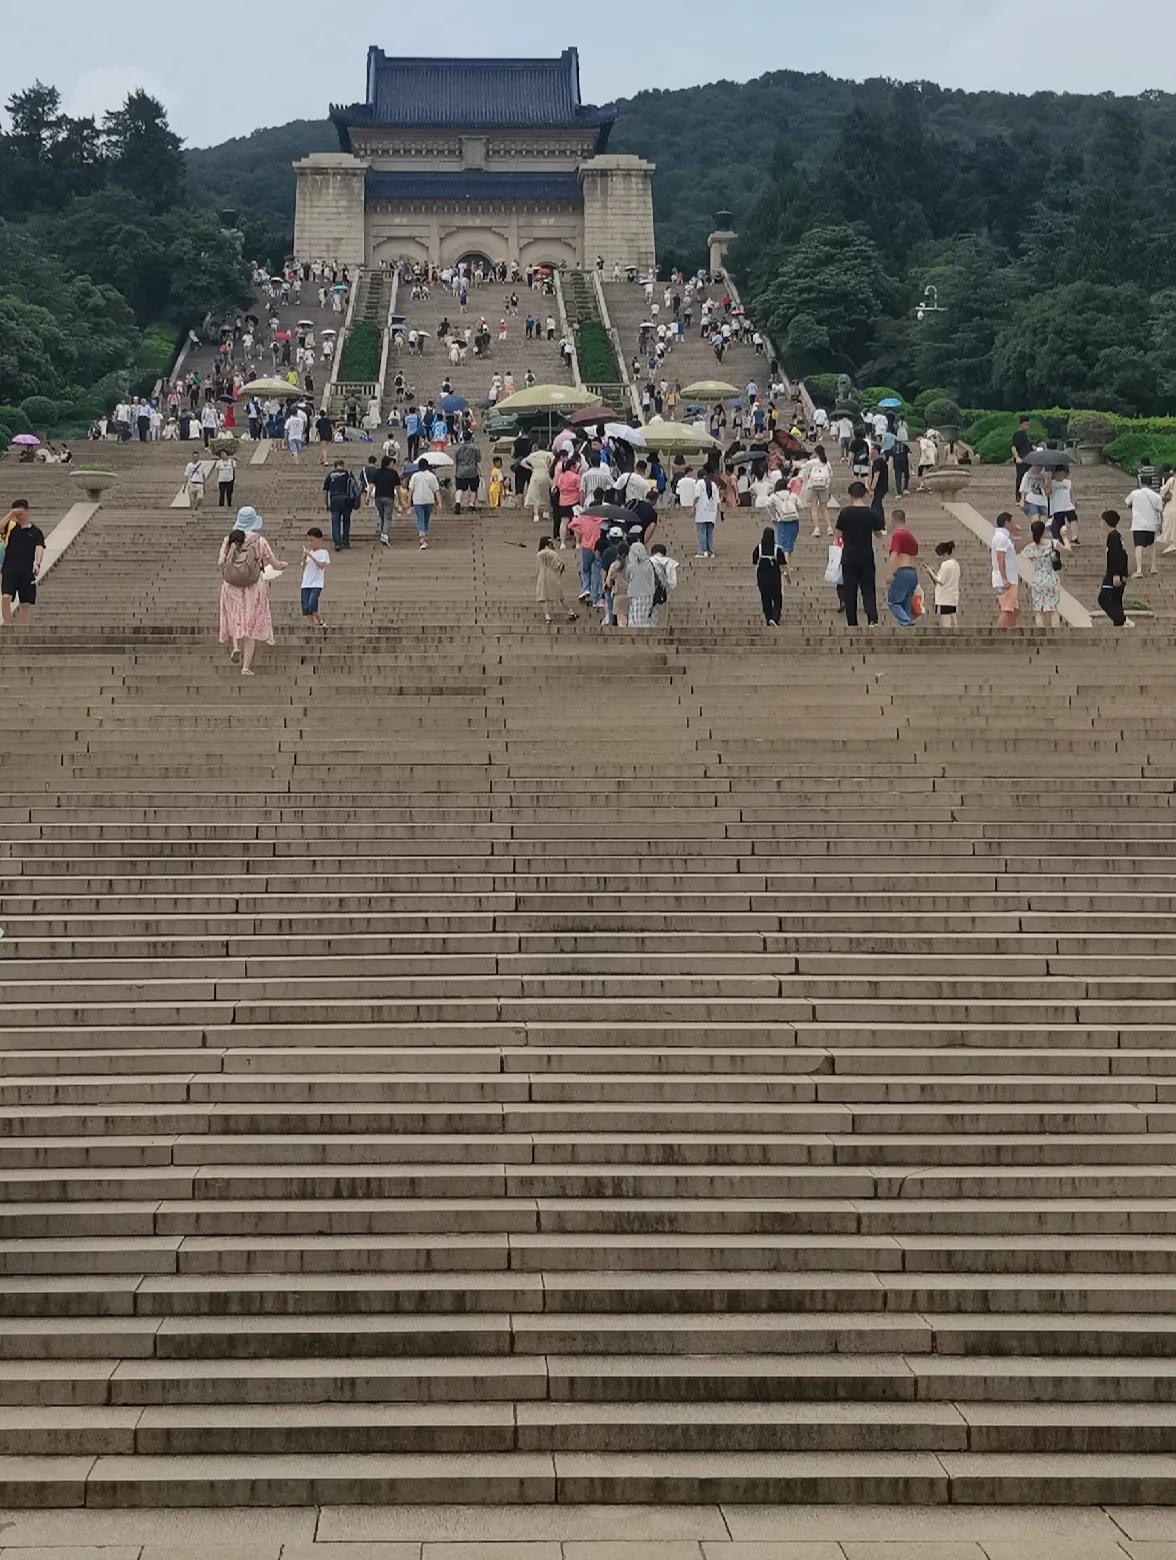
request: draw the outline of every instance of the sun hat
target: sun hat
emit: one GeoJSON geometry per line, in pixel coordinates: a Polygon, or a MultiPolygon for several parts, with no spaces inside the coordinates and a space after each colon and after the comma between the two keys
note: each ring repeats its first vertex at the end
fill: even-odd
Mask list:
{"type": "Polygon", "coordinates": [[[236,519],[236,528],[248,534],[260,532],[263,527],[263,519],[252,506],[246,506],[239,509],[236,519]]]}

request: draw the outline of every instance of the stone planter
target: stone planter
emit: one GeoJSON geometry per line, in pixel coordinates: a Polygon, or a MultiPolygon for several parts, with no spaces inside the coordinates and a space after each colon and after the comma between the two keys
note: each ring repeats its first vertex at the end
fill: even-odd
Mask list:
{"type": "Polygon", "coordinates": [[[87,470],[74,468],[70,472],[70,480],[82,488],[90,502],[100,503],[104,493],[113,487],[118,479],[113,472],[102,470],[87,470]]]}
{"type": "Polygon", "coordinates": [[[972,468],[965,466],[944,466],[933,468],[924,474],[922,481],[932,496],[943,502],[956,501],[972,482],[972,468]]]}
{"type": "Polygon", "coordinates": [[[1080,444],[1077,447],[1078,464],[1082,466],[1092,466],[1103,465],[1107,463],[1104,445],[1080,444]]]}
{"type": "Polygon", "coordinates": [[[239,452],[240,442],[234,435],[222,435],[210,441],[210,449],[213,454],[217,455],[234,456],[239,452]]]}

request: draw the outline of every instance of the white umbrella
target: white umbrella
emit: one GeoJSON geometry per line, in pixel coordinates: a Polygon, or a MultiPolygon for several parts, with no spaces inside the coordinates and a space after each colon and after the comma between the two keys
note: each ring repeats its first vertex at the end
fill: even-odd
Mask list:
{"type": "Polygon", "coordinates": [[[455,467],[455,461],[448,455],[441,452],[432,451],[424,453],[417,457],[418,463],[423,462],[431,467],[441,469],[455,467]]]}
{"type": "Polygon", "coordinates": [[[337,330],[333,328],[329,328],[321,331],[320,334],[324,336],[334,336],[338,334],[337,330]]]}
{"type": "Polygon", "coordinates": [[[619,423],[610,423],[605,426],[604,432],[607,437],[621,440],[636,448],[646,448],[647,442],[645,434],[639,429],[619,423]]]}

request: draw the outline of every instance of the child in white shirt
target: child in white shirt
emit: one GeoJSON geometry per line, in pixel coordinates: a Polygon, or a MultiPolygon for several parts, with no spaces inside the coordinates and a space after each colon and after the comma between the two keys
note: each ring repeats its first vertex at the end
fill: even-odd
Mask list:
{"type": "Polygon", "coordinates": [[[331,561],[330,553],[323,544],[323,531],[318,527],[308,530],[303,555],[303,572],[301,582],[301,610],[303,617],[308,619],[317,627],[324,628],[325,624],[319,613],[319,603],[325,583],[325,572],[331,561]]]}
{"type": "Polygon", "coordinates": [[[959,563],[954,558],[955,543],[951,541],[938,543],[935,550],[936,556],[940,561],[938,570],[925,563],[924,567],[935,584],[934,598],[936,615],[942,629],[955,630],[958,624],[959,591],[961,572],[959,563]]]}

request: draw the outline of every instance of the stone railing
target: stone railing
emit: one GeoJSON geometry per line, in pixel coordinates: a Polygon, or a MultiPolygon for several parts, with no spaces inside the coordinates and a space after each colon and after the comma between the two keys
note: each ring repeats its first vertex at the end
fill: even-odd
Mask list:
{"type": "Polygon", "coordinates": [[[632,381],[627,360],[619,334],[612,323],[607,304],[599,271],[594,266],[591,272],[594,290],[601,321],[609,337],[621,377],[623,392],[630,403],[636,426],[644,421],[640,397],[632,381]]]}
{"type": "Polygon", "coordinates": [[[571,347],[571,366],[573,377],[573,384],[579,387],[583,385],[575,334],[569,323],[560,272],[557,266],[552,270],[557,306],[557,313],[562,339],[568,341],[571,347]]]}
{"type": "MultiPolygon", "coordinates": [[[[799,393],[806,420],[810,426],[816,409],[815,404],[803,381],[794,382],[786,372],[774,344],[766,331],[761,327],[757,327],[764,341],[769,360],[775,359],[780,365],[780,377],[787,389],[789,397],[799,393]]],[[[742,303],[737,284],[725,267],[720,274],[733,302],[742,307],[742,303]]]]}
{"type": "Polygon", "coordinates": [[[339,385],[338,376],[342,361],[345,340],[353,320],[362,272],[358,272],[352,283],[348,300],[348,306],[342,327],[337,335],[330,377],[324,388],[320,406],[321,411],[329,412],[335,401],[339,385]]]}

